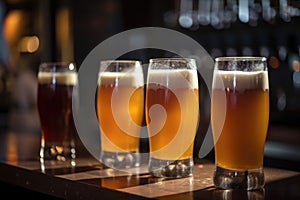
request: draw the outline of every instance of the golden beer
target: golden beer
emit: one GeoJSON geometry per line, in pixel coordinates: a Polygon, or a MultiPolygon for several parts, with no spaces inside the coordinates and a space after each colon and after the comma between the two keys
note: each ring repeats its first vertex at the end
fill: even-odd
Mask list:
{"type": "Polygon", "coordinates": [[[148,75],[148,83],[146,93],[146,121],[149,133],[150,155],[152,158],[164,160],[178,160],[190,158],[193,152],[194,138],[196,133],[198,118],[198,86],[197,75],[191,70],[153,70],[148,75]],[[162,116],[160,112],[155,113],[154,111],[152,114],[150,108],[156,105],[160,105],[165,111],[165,119],[162,119],[162,116]],[[165,120],[164,124],[162,124],[160,129],[157,128],[162,121],[165,120]],[[167,82],[161,81],[163,80],[167,80],[167,82]]]}
{"type": "Polygon", "coordinates": [[[97,92],[97,113],[101,131],[101,145],[103,151],[112,152],[138,152],[139,146],[140,127],[143,119],[144,93],[143,86],[143,82],[138,82],[136,77],[133,75],[126,75],[123,73],[103,72],[99,74],[99,78],[97,92]]]}
{"type": "Polygon", "coordinates": [[[264,146],[267,134],[269,114],[269,93],[267,71],[252,72],[230,71],[225,71],[219,70],[214,72],[214,78],[212,94],[211,109],[211,115],[212,129],[215,142],[215,150],[216,164],[221,167],[229,169],[241,169],[246,170],[253,169],[257,169],[261,167],[263,163],[264,151],[264,146]]]}

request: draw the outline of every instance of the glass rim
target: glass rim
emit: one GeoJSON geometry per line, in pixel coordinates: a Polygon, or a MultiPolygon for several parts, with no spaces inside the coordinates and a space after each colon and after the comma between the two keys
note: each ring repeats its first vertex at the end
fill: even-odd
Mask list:
{"type": "Polygon", "coordinates": [[[61,65],[70,65],[71,64],[76,65],[76,63],[74,62],[58,61],[54,62],[41,62],[40,65],[48,65],[46,66],[53,65],[51,66],[56,65],[54,66],[61,65]]]}
{"type": "Polygon", "coordinates": [[[243,61],[241,62],[252,61],[261,61],[263,62],[267,60],[267,58],[263,56],[222,56],[224,57],[219,57],[215,58],[215,61],[218,62],[236,62],[243,61]]]}
{"type": "Polygon", "coordinates": [[[113,63],[112,64],[116,63],[119,64],[124,64],[122,63],[126,64],[130,64],[133,63],[131,64],[140,63],[142,62],[139,60],[128,60],[122,59],[124,60],[104,60],[100,61],[100,64],[109,64],[113,63]]]}
{"type": "Polygon", "coordinates": [[[75,62],[59,61],[57,62],[41,62],[38,68],[38,73],[47,72],[77,72],[77,66],[75,62]]]}
{"type": "Polygon", "coordinates": [[[174,61],[195,61],[195,59],[193,58],[188,58],[182,57],[184,58],[180,57],[173,57],[167,58],[161,57],[163,58],[152,58],[148,61],[152,62],[165,61],[163,62],[174,61]]]}

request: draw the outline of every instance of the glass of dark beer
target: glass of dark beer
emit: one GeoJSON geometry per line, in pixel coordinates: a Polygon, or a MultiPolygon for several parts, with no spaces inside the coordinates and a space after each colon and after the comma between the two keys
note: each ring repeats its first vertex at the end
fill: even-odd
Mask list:
{"type": "Polygon", "coordinates": [[[43,63],[39,66],[38,77],[38,93],[37,100],[39,116],[42,130],[40,154],[40,158],[44,160],[56,160],[63,161],[73,159],[76,157],[75,150],[75,133],[76,131],[73,118],[73,100],[76,96],[75,88],[77,88],[77,83],[78,83],[76,67],[75,63],[67,63],[58,62],[54,63],[43,63]]]}
{"type": "Polygon", "coordinates": [[[220,57],[216,59],[213,79],[211,107],[211,118],[212,128],[215,145],[215,162],[214,183],[217,188],[224,189],[242,189],[251,190],[263,188],[265,182],[263,169],[264,147],[267,134],[269,115],[269,92],[268,75],[266,58],[262,57],[220,57]]]}

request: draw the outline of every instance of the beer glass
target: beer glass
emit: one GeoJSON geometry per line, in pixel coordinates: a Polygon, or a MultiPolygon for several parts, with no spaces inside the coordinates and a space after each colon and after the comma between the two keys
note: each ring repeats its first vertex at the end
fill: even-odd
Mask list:
{"type": "Polygon", "coordinates": [[[38,94],[37,98],[38,110],[42,131],[40,154],[40,158],[44,160],[55,160],[64,161],[69,159],[73,159],[76,157],[75,150],[75,132],[76,132],[74,124],[72,110],[73,90],[77,84],[77,75],[75,63],[52,62],[54,63],[43,63],[39,66],[38,77],[38,94]]]}
{"type": "Polygon", "coordinates": [[[215,66],[213,80],[211,106],[211,119],[214,142],[215,160],[214,183],[217,188],[226,189],[233,189],[240,188],[250,190],[262,188],[264,185],[263,161],[264,157],[264,147],[267,134],[269,115],[269,94],[268,73],[267,69],[266,58],[262,57],[220,57],[215,59],[215,66]]]}
{"type": "Polygon", "coordinates": [[[141,126],[144,114],[144,77],[141,62],[133,60],[107,60],[105,61],[101,61],[99,71],[96,103],[97,115],[100,128],[101,150],[100,161],[107,166],[118,169],[126,169],[140,166],[139,147],[139,142],[141,126]]]}
{"type": "Polygon", "coordinates": [[[198,94],[198,80],[196,67],[196,63],[194,59],[180,58],[158,58],[150,60],[147,77],[146,101],[145,111],[146,115],[146,120],[149,138],[150,150],[149,170],[152,175],[158,177],[169,177],[178,178],[191,176],[193,169],[193,154],[194,140],[197,128],[199,111],[198,94]]]}

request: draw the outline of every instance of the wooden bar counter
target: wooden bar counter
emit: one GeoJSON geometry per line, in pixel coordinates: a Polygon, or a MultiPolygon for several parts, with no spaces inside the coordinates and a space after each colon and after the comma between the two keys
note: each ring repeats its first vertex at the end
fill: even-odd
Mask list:
{"type": "MultiPolygon", "coordinates": [[[[266,165],[264,169],[266,182],[265,187],[261,190],[255,191],[233,190],[219,190],[214,188],[212,179],[213,175],[214,164],[211,159],[195,159],[194,173],[192,177],[176,179],[159,178],[153,177],[148,173],[147,166],[147,159],[143,160],[142,164],[139,168],[127,171],[120,171],[104,166],[86,151],[78,151],[78,156],[74,162],[66,161],[67,162],[48,161],[41,163],[38,156],[40,141],[40,133],[19,133],[7,131],[0,134],[0,190],[2,196],[7,196],[13,199],[22,196],[37,199],[129,199],[160,199],[164,200],[183,199],[279,199],[300,199],[300,177],[299,162],[289,163],[289,168],[275,167],[276,165],[266,165]]],[[[289,154],[293,156],[299,153],[298,143],[295,143],[289,154]]],[[[280,139],[268,137],[273,141],[267,140],[266,149],[280,139]]],[[[276,151],[272,151],[273,154],[267,152],[266,158],[267,162],[273,155],[277,155],[276,151]]],[[[79,149],[83,148],[82,144],[78,144],[79,149]]]]}
{"type": "Polygon", "coordinates": [[[45,162],[43,166],[39,161],[24,161],[15,163],[3,162],[0,163],[0,182],[13,186],[31,191],[32,194],[37,193],[47,195],[47,197],[66,199],[236,199],[300,199],[299,189],[300,183],[300,172],[266,167],[265,169],[266,184],[264,189],[258,191],[222,190],[218,190],[213,187],[212,177],[213,175],[213,163],[206,160],[196,160],[193,176],[188,178],[172,179],[155,178],[149,175],[146,164],[135,170],[125,172],[112,169],[103,166],[96,160],[92,158],[82,158],[76,160],[76,165],[72,166],[71,162],[45,162]]]}

